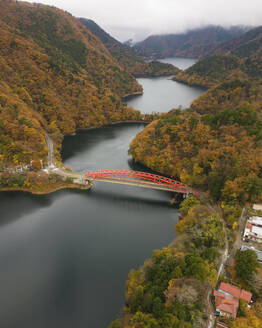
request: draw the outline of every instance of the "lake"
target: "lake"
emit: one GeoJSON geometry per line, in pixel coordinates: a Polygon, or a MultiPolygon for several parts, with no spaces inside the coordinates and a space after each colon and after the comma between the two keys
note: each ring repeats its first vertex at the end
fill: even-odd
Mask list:
{"type": "Polygon", "coordinates": [[[158,61],[165,63],[171,64],[183,70],[187,69],[188,68],[196,63],[198,59],[187,58],[175,57],[171,57],[169,58],[159,59],[158,61]]]}
{"type": "MultiPolygon", "coordinates": [[[[139,78],[137,80],[142,86],[144,91],[143,95],[133,96],[126,98],[125,102],[129,105],[135,108],[140,110],[144,113],[160,112],[160,113],[169,111],[172,109],[180,107],[185,108],[189,107],[192,101],[198,97],[204,92],[203,88],[198,87],[194,87],[171,80],[170,76],[167,77],[139,78]]],[[[182,69],[186,68],[194,64],[196,61],[195,59],[179,58],[168,58],[160,60],[160,61],[172,64],[182,69]]]]}
{"type": "MultiPolygon", "coordinates": [[[[0,283],[1,287],[0,300],[0,318],[1,328],[104,328],[114,319],[123,306],[125,285],[130,269],[140,267],[146,258],[151,256],[152,250],[166,246],[175,238],[174,226],[178,219],[177,209],[168,205],[172,194],[166,192],[127,186],[98,183],[89,191],[64,190],[50,195],[36,196],[20,192],[0,192],[0,283]]],[[[65,164],[74,170],[82,172],[100,169],[144,169],[134,163],[128,155],[129,142],[144,128],[143,124],[122,124],[83,132],[64,138],[62,158],[65,164]]],[[[184,102],[180,99],[181,106],[187,106],[189,100],[201,93],[198,88],[190,88],[164,78],[138,80],[143,81],[148,104],[144,101],[143,111],[166,110],[177,106],[175,100],[182,87],[185,93],[184,102]],[[171,96],[166,95],[167,84],[173,92],[171,96]],[[166,104],[162,109],[161,104],[166,104]]]]}

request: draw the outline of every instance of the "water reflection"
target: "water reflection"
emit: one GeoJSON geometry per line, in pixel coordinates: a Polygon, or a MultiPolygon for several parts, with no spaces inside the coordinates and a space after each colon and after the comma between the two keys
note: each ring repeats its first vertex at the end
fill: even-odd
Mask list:
{"type": "MultiPolygon", "coordinates": [[[[97,183],[91,191],[62,191],[46,196],[34,196],[24,193],[0,193],[0,215],[1,219],[0,240],[0,318],[1,328],[26,328],[30,327],[45,328],[105,328],[116,316],[124,304],[125,281],[131,268],[138,268],[151,254],[153,249],[168,245],[175,238],[174,225],[178,218],[176,209],[168,205],[170,193],[162,191],[108,184],[97,183]]],[[[83,171],[103,169],[142,169],[131,161],[127,153],[130,141],[144,128],[142,124],[115,126],[82,132],[75,136],[65,138],[63,145],[63,159],[66,165],[77,171],[83,171]]],[[[149,95],[154,104],[158,94],[164,103],[163,91],[165,84],[158,83],[155,91],[149,95]]],[[[149,107],[153,110],[152,103],[148,103],[149,107]]]]}
{"type": "Polygon", "coordinates": [[[159,61],[164,63],[168,63],[173,65],[183,70],[184,70],[190,67],[196,63],[197,61],[197,59],[189,58],[173,57],[169,57],[169,58],[160,59],[159,61]]]}
{"type": "Polygon", "coordinates": [[[26,193],[20,192],[11,191],[9,192],[0,192],[0,226],[5,224],[10,223],[14,220],[16,220],[24,216],[29,215],[40,210],[42,208],[50,207],[54,201],[54,197],[51,197],[47,195],[30,195],[26,193]]]}
{"type": "MultiPolygon", "coordinates": [[[[0,317],[1,327],[14,328],[42,327],[57,328],[84,328],[88,327],[97,328],[106,327],[122,308],[124,301],[125,282],[131,268],[137,268],[150,256],[153,249],[165,246],[174,238],[174,225],[177,219],[177,210],[169,205],[170,193],[128,186],[98,183],[89,191],[66,190],[45,196],[34,196],[23,193],[0,193],[2,227],[0,231],[0,317]]],[[[81,132],[78,136],[64,138],[64,162],[74,170],[81,168],[85,171],[92,169],[120,168],[129,170],[131,162],[127,152],[130,141],[144,127],[140,124],[126,125],[81,132]]]]}
{"type": "Polygon", "coordinates": [[[166,192],[161,190],[160,193],[166,193],[165,199],[152,199],[148,193],[148,198],[146,197],[148,189],[146,187],[144,190],[144,198],[141,194],[142,191],[137,189],[139,187],[125,186],[117,186],[115,191],[113,187],[109,187],[103,186],[103,190],[99,189],[101,183],[97,182],[96,184],[90,192],[88,196],[89,199],[97,198],[106,203],[118,202],[118,206],[129,209],[135,206],[139,206],[141,205],[146,206],[155,207],[159,208],[159,206],[166,207],[168,204],[167,199],[172,197],[172,193],[166,192]],[[121,194],[119,192],[123,188],[128,188],[131,193],[121,194]],[[137,197],[136,194],[139,190],[139,195],[137,197]]]}
{"type": "Polygon", "coordinates": [[[135,107],[133,108],[139,109],[144,113],[160,112],[160,113],[169,111],[172,109],[180,107],[182,108],[186,108],[190,106],[191,102],[203,93],[204,89],[202,88],[190,86],[171,80],[171,77],[158,77],[156,78],[141,78],[137,79],[139,83],[143,86],[144,91],[143,95],[134,96],[125,100],[129,105],[135,107]]]}

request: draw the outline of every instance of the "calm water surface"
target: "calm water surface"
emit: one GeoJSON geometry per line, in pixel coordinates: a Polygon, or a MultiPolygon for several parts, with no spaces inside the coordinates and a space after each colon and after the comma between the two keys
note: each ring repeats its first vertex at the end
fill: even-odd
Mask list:
{"type": "MultiPolygon", "coordinates": [[[[98,183],[91,191],[62,191],[51,195],[38,197],[20,193],[0,193],[0,213],[1,217],[0,238],[0,282],[1,286],[0,301],[0,326],[6,328],[47,328],[83,328],[102,328],[107,326],[120,310],[123,304],[125,283],[130,268],[138,268],[151,253],[153,249],[165,246],[174,238],[174,225],[177,219],[177,210],[167,205],[170,198],[169,193],[131,187],[98,183]]],[[[142,125],[122,125],[81,133],[74,137],[67,137],[64,142],[64,163],[75,170],[83,170],[119,168],[127,169],[135,168],[127,154],[128,145],[131,140],[143,127],[142,125]]]]}
{"type": "Polygon", "coordinates": [[[183,70],[184,70],[195,64],[197,61],[197,59],[187,58],[175,57],[172,57],[168,58],[160,59],[159,61],[164,63],[168,63],[173,65],[183,70]]]}
{"type": "MultiPolygon", "coordinates": [[[[125,283],[130,268],[137,268],[150,256],[153,249],[168,245],[174,237],[174,225],[177,220],[177,210],[169,206],[170,194],[166,192],[125,186],[98,183],[89,191],[61,191],[47,196],[35,196],[18,192],[0,193],[0,328],[105,328],[123,307],[125,283]]],[[[63,161],[75,171],[84,171],[98,169],[141,169],[134,165],[127,153],[129,143],[136,134],[144,128],[141,124],[122,125],[82,132],[73,137],[65,138],[63,146],[63,161]]],[[[175,82],[160,78],[158,86],[150,96],[156,102],[161,98],[167,83],[175,87],[175,82]]],[[[153,90],[155,81],[150,79],[153,90]]],[[[192,93],[188,91],[188,96],[192,97],[192,93]]],[[[196,95],[200,92],[195,88],[196,95]]]]}
{"type": "MultiPolygon", "coordinates": [[[[202,94],[204,90],[198,87],[193,87],[171,80],[171,76],[167,77],[147,78],[137,78],[138,82],[143,86],[144,94],[142,95],[129,97],[126,102],[131,106],[132,106],[136,109],[140,109],[143,113],[160,112],[167,112],[172,109],[180,107],[185,108],[189,107],[192,101],[202,94]]],[[[186,68],[193,65],[196,61],[195,59],[179,58],[167,58],[160,61],[170,63],[182,69],[186,68]]]]}

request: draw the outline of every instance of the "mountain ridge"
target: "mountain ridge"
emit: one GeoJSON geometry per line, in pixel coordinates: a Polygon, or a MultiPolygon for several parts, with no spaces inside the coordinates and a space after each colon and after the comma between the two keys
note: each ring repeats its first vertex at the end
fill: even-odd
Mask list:
{"type": "Polygon", "coordinates": [[[102,125],[123,120],[134,120],[142,118],[140,114],[122,103],[121,98],[127,94],[142,92],[142,88],[131,75],[122,68],[110,54],[98,38],[89,31],[75,18],[70,14],[56,8],[39,4],[2,0],[0,4],[0,24],[1,28],[0,45],[0,168],[22,164],[28,164],[32,160],[42,159],[45,164],[48,150],[46,146],[45,135],[47,131],[55,143],[55,152],[56,158],[60,158],[61,143],[64,135],[75,133],[76,129],[102,126],[102,125]]]}
{"type": "Polygon", "coordinates": [[[145,62],[143,57],[140,56],[134,49],[129,46],[122,43],[115,39],[109,34],[105,31],[96,23],[92,20],[84,18],[79,18],[80,22],[89,30],[98,37],[115,60],[128,72],[136,77],[172,75],[178,73],[179,69],[170,64],[163,63],[156,61],[149,62],[145,62]]]}
{"type": "Polygon", "coordinates": [[[195,64],[186,70],[177,74],[173,78],[174,80],[193,85],[200,85],[206,87],[211,87],[221,82],[228,81],[232,79],[249,79],[260,80],[262,76],[262,26],[260,26],[251,30],[240,36],[222,44],[211,53],[211,55],[201,59],[195,64]]]}
{"type": "Polygon", "coordinates": [[[229,28],[225,28],[218,26],[209,25],[205,27],[189,30],[184,33],[175,34],[153,35],[140,42],[136,43],[133,47],[143,56],[156,58],[175,57],[179,57],[198,58],[206,56],[220,44],[225,41],[233,38],[243,33],[248,28],[237,26],[229,28]]]}

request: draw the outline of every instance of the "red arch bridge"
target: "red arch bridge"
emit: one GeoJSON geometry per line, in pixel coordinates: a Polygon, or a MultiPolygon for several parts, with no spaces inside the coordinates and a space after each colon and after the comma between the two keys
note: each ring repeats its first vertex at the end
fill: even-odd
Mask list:
{"type": "Polygon", "coordinates": [[[84,176],[85,179],[91,181],[99,181],[103,182],[121,184],[141,187],[153,189],[169,191],[186,194],[194,193],[193,189],[182,183],[172,179],[157,175],[138,171],[128,170],[103,170],[99,171],[95,171],[87,172],[84,176]]]}

